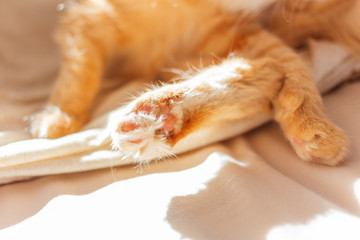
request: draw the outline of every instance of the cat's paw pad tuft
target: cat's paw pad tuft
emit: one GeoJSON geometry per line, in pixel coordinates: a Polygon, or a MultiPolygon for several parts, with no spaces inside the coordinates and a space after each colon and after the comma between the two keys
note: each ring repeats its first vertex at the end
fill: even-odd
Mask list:
{"type": "Polygon", "coordinates": [[[181,120],[182,116],[179,110],[175,111],[173,107],[167,102],[162,103],[160,102],[146,102],[137,104],[124,114],[115,117],[118,119],[113,119],[114,123],[112,127],[111,135],[113,148],[121,151],[126,155],[130,155],[140,162],[171,155],[171,143],[174,137],[178,132],[181,126],[181,120]]]}

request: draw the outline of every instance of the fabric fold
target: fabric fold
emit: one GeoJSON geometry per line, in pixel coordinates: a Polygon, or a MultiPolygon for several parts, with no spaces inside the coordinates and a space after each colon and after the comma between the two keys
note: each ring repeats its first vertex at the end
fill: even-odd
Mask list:
{"type": "MultiPolygon", "coordinates": [[[[96,110],[99,115],[85,127],[86,130],[57,139],[28,139],[29,135],[22,131],[8,131],[0,132],[0,143],[4,144],[0,148],[0,180],[20,177],[26,177],[93,170],[94,169],[130,164],[134,161],[129,156],[125,159],[121,153],[111,151],[111,143],[106,123],[112,112],[117,106],[116,99],[121,99],[129,93],[138,91],[142,84],[130,83],[125,85],[103,100],[96,110]]],[[[354,56],[341,46],[331,42],[310,40],[308,52],[300,53],[304,56],[309,56],[306,60],[311,68],[320,91],[325,92],[347,79],[355,72],[360,70],[360,63],[354,56]]],[[[208,129],[202,129],[181,140],[172,150],[176,154],[182,153],[212,143],[230,138],[255,128],[268,121],[272,116],[260,115],[253,118],[240,121],[223,123],[208,129]],[[221,133],[216,129],[222,129],[221,133]]]]}

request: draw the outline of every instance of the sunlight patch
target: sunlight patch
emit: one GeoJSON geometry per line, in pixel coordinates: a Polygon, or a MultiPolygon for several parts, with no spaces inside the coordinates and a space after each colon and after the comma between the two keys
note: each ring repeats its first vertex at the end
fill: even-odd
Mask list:
{"type": "Polygon", "coordinates": [[[309,240],[316,239],[337,240],[341,239],[352,240],[360,240],[360,218],[351,215],[338,210],[332,209],[324,213],[316,216],[311,220],[305,223],[291,224],[287,224],[273,228],[268,234],[266,240],[309,240]]]}
{"type": "Polygon", "coordinates": [[[354,184],[354,193],[357,200],[360,206],[360,179],[357,179],[354,184]]]}

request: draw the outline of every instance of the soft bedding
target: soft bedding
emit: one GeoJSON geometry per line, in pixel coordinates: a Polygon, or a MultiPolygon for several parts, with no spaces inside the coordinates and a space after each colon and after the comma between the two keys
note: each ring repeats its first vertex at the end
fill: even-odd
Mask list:
{"type": "Polygon", "coordinates": [[[32,139],[26,130],[31,114],[42,107],[45,103],[58,69],[59,54],[52,38],[62,0],[0,1],[0,153],[0,206],[0,239],[21,239],[25,238],[56,239],[250,239],[360,239],[360,97],[360,83],[356,74],[360,71],[360,61],[344,48],[332,42],[310,40],[307,49],[301,53],[311,68],[319,88],[325,95],[325,105],[329,117],[343,129],[349,137],[351,145],[348,161],[345,165],[334,168],[301,162],[282,136],[279,127],[274,123],[268,123],[269,116],[262,116],[244,121],[202,130],[180,142],[173,150],[179,153],[176,158],[152,163],[141,168],[131,165],[131,160],[110,149],[106,121],[112,110],[121,107],[121,102],[144,85],[141,81],[126,83],[111,78],[111,71],[106,78],[102,92],[94,108],[92,119],[83,131],[56,140],[32,139]]]}

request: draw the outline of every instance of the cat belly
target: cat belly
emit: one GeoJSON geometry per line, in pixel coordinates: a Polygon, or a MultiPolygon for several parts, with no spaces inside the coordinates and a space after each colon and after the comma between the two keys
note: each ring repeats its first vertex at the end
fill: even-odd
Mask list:
{"type": "Polygon", "coordinates": [[[119,0],[115,1],[110,1],[113,5],[116,16],[112,18],[118,25],[119,37],[119,41],[115,46],[113,53],[124,57],[121,67],[124,75],[129,76],[152,76],[156,75],[164,68],[168,68],[180,65],[187,61],[194,61],[194,59],[206,58],[210,56],[223,57],[229,53],[229,47],[240,27],[242,18],[240,14],[231,14],[223,12],[215,5],[209,4],[209,0],[189,1],[157,1],[143,0],[135,2],[124,0],[119,0]],[[207,11],[202,10],[206,7],[207,11]],[[140,16],[135,19],[134,16],[140,16]]]}

